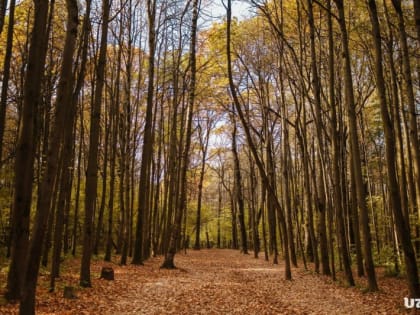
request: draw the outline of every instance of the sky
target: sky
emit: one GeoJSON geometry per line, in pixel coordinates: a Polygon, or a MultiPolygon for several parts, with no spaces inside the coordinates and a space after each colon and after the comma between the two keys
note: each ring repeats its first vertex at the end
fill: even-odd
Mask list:
{"type": "MultiPolygon", "coordinates": [[[[227,0],[202,0],[202,6],[201,13],[204,20],[211,20],[210,24],[221,20],[226,16],[226,10],[223,4],[226,4],[227,0]]],[[[232,0],[232,16],[237,18],[241,20],[245,18],[250,15],[252,11],[249,5],[245,1],[239,0],[232,0]]]]}

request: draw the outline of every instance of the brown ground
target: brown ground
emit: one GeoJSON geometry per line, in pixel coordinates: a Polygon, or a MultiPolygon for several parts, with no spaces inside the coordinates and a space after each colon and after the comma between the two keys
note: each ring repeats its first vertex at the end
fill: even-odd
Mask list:
{"type": "MultiPolygon", "coordinates": [[[[293,281],[283,281],[284,264],[273,265],[261,258],[255,260],[252,255],[243,255],[235,250],[213,250],[189,251],[187,255],[177,254],[175,263],[179,269],[173,270],[159,270],[162,258],[153,258],[147,261],[144,266],[122,266],[95,261],[92,266],[93,288],[85,289],[77,287],[79,264],[78,260],[66,261],[62,278],[58,280],[56,293],[48,293],[48,276],[46,271],[42,274],[37,295],[37,314],[233,314],[406,314],[402,298],[408,294],[404,280],[396,278],[389,278],[379,275],[378,280],[381,291],[377,293],[363,293],[363,282],[359,281],[360,286],[355,288],[346,288],[341,282],[332,282],[330,278],[314,274],[301,268],[292,269],[293,281]],[[115,281],[99,280],[100,268],[105,265],[114,267],[115,273],[115,281]],[[68,300],[61,297],[64,285],[75,285],[78,299],[68,300]]],[[[0,314],[17,314],[17,305],[8,305],[0,306],[0,314]]],[[[0,281],[4,281],[4,272],[0,276],[0,281]]]]}

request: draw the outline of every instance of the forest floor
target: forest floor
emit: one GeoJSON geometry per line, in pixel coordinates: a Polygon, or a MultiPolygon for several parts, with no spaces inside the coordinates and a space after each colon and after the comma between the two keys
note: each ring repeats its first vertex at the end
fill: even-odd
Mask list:
{"type": "MultiPolygon", "coordinates": [[[[365,293],[365,279],[356,279],[358,286],[348,289],[342,281],[333,282],[330,277],[323,276],[304,270],[303,266],[292,269],[292,281],[284,280],[284,266],[282,262],[277,265],[265,261],[263,257],[256,259],[251,255],[242,255],[239,251],[208,249],[197,251],[190,250],[185,254],[178,254],[175,259],[178,270],[164,270],[159,268],[162,261],[161,257],[149,259],[143,266],[120,266],[115,263],[106,263],[100,260],[92,261],[92,288],[82,288],[77,285],[80,264],[78,259],[67,259],[64,263],[61,278],[57,280],[57,290],[53,293],[48,293],[49,276],[46,270],[42,271],[37,292],[37,314],[207,314],[406,314],[403,298],[408,295],[404,279],[385,277],[382,271],[378,269],[378,280],[381,291],[374,293],[365,293]],[[115,274],[115,281],[99,279],[100,271],[103,266],[113,267],[115,274]],[[76,288],[77,299],[63,299],[63,287],[70,285],[76,288]]],[[[19,307],[15,304],[0,305],[0,314],[16,314],[19,307]]],[[[0,271],[0,283],[5,283],[5,273],[0,271]]]]}

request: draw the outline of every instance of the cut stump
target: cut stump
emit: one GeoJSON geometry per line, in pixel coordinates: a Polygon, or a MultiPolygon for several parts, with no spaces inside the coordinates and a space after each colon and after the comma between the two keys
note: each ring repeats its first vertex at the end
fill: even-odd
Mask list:
{"type": "Polygon", "coordinates": [[[114,272],[113,268],[109,267],[102,267],[101,271],[101,275],[100,277],[101,279],[110,280],[114,280],[114,272]]]}
{"type": "Polygon", "coordinates": [[[77,299],[77,297],[75,293],[75,288],[71,286],[65,286],[64,289],[63,297],[67,299],[77,299]]]}

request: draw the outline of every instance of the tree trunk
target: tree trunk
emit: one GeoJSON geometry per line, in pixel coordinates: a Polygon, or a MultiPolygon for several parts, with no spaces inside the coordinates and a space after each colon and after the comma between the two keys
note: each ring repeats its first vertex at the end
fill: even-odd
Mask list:
{"type": "MultiPolygon", "coordinates": [[[[401,0],[392,0],[393,6],[397,14],[400,46],[402,61],[402,76],[405,84],[402,85],[404,93],[402,97],[407,104],[407,112],[409,124],[409,131],[411,143],[407,146],[411,149],[412,154],[414,175],[416,193],[416,203],[418,218],[420,221],[420,149],[417,116],[416,102],[412,77],[406,29],[405,28],[405,23],[401,4],[401,0]]],[[[418,31],[418,14],[416,11],[416,26],[418,31]]]]}
{"type": "Polygon", "coordinates": [[[316,189],[317,192],[316,197],[316,207],[319,213],[318,228],[322,267],[322,273],[325,275],[330,275],[331,273],[329,266],[326,227],[326,208],[325,179],[324,170],[325,164],[324,162],[325,156],[323,127],[321,101],[321,87],[317,64],[317,57],[315,47],[315,28],[313,12],[313,0],[307,0],[308,10],[308,15],[310,30],[310,43],[311,59],[312,81],[314,94],[315,116],[316,131],[319,155],[319,162],[316,189]]]}
{"type": "MultiPolygon", "coordinates": [[[[0,3],[0,33],[1,35],[4,26],[4,22],[6,14],[7,4],[7,0],[1,0],[0,3]]],[[[14,7],[14,2],[13,5],[14,7]]]]}
{"type": "Polygon", "coordinates": [[[34,125],[37,111],[40,102],[41,80],[44,68],[46,53],[46,42],[48,37],[46,30],[48,10],[48,1],[34,0],[35,8],[33,26],[30,42],[30,46],[28,58],[27,69],[25,76],[23,105],[20,131],[16,148],[15,169],[14,198],[12,214],[11,251],[11,261],[8,276],[6,297],[10,300],[14,300],[19,299],[25,275],[25,266],[26,256],[29,244],[29,225],[32,193],[35,153],[34,125]]]}
{"type": "Polygon", "coordinates": [[[143,136],[143,143],[142,160],[140,172],[138,203],[137,223],[136,228],[136,237],[134,250],[132,264],[139,265],[143,264],[143,258],[145,234],[144,231],[146,222],[144,221],[146,216],[150,191],[150,170],[152,159],[153,136],[152,131],[154,99],[154,83],[155,61],[156,39],[155,21],[156,17],[156,0],[147,0],[147,7],[149,34],[148,45],[149,43],[149,55],[147,101],[145,124],[143,136]]]}
{"type": "Polygon", "coordinates": [[[51,207],[53,195],[53,188],[58,176],[58,171],[59,157],[64,138],[64,131],[63,126],[71,106],[73,83],[74,83],[72,70],[73,58],[77,37],[78,11],[77,1],[73,0],[67,0],[66,4],[67,10],[67,28],[63,53],[63,60],[58,87],[54,123],[48,148],[48,154],[46,164],[46,170],[39,187],[40,192],[38,200],[35,223],[28,255],[28,259],[23,292],[20,307],[20,314],[35,314],[35,293],[42,251],[42,246],[49,214],[51,207]]]}
{"type": "Polygon", "coordinates": [[[368,210],[366,202],[366,196],[367,196],[363,180],[358,133],[356,112],[352,78],[352,73],[350,57],[349,44],[343,4],[343,0],[334,0],[337,6],[339,14],[339,22],[342,39],[342,49],[344,61],[345,100],[348,117],[350,140],[350,146],[352,162],[356,183],[357,198],[361,216],[361,223],[364,240],[363,244],[365,263],[365,267],[368,278],[369,291],[376,291],[378,289],[373,261],[371,246],[371,236],[369,224],[368,210]]]}
{"type": "Polygon", "coordinates": [[[105,72],[108,29],[109,16],[110,12],[110,4],[109,0],[103,0],[102,5],[102,18],[101,41],[99,50],[99,54],[95,77],[96,77],[96,84],[91,111],[91,120],[89,142],[88,163],[86,173],[85,202],[85,208],[83,245],[83,249],[80,274],[80,285],[84,287],[91,287],[90,265],[92,250],[94,233],[93,228],[93,216],[96,203],[98,175],[98,155],[100,127],[102,100],[102,93],[105,80],[104,76],[105,72]]]}
{"type": "Polygon", "coordinates": [[[191,40],[189,61],[190,75],[191,75],[188,93],[188,101],[186,135],[186,141],[182,157],[180,175],[181,190],[180,193],[178,206],[175,210],[175,221],[170,234],[170,238],[168,250],[165,254],[165,258],[161,268],[171,269],[175,268],[174,260],[177,244],[180,236],[182,219],[183,212],[186,207],[186,178],[189,161],[190,148],[191,144],[192,126],[192,121],[194,110],[196,90],[196,63],[197,27],[200,5],[198,0],[194,0],[192,6],[191,40]]]}
{"type": "MultiPolygon", "coordinates": [[[[6,48],[3,67],[3,72],[1,92],[0,101],[0,170],[2,166],[2,161],[3,141],[6,118],[6,114],[8,93],[10,74],[11,60],[12,56],[13,40],[14,20],[15,4],[15,0],[11,0],[9,6],[9,16],[7,36],[6,43],[6,48]]],[[[2,10],[7,8],[6,7],[7,0],[0,0],[0,34],[2,27],[2,19],[4,16],[2,10]]]]}
{"type": "Polygon", "coordinates": [[[414,10],[414,15],[416,27],[417,33],[417,38],[420,44],[420,2],[417,0],[413,0],[414,10]]]}
{"type": "Polygon", "coordinates": [[[207,121],[206,135],[203,134],[203,131],[201,125],[198,125],[199,133],[200,148],[202,155],[200,174],[198,189],[197,205],[196,226],[196,235],[194,249],[199,250],[200,248],[200,238],[201,216],[202,195],[203,189],[203,184],[205,172],[207,153],[208,146],[210,134],[210,130],[211,122],[207,121]],[[204,135],[205,137],[207,138],[203,139],[204,135]]]}
{"type": "Polygon", "coordinates": [[[384,128],[386,149],[386,160],[388,172],[388,182],[389,196],[397,228],[398,235],[401,242],[404,253],[407,272],[407,279],[409,286],[410,297],[416,298],[420,296],[420,290],[418,272],[414,250],[411,241],[410,233],[407,228],[408,224],[405,220],[401,203],[401,199],[398,182],[396,167],[396,157],[395,136],[393,130],[393,126],[388,109],[385,82],[383,71],[383,65],[381,39],[380,27],[377,13],[376,0],[368,0],[369,11],[372,28],[372,35],[374,43],[375,69],[376,86],[379,97],[383,128],[384,128]]]}
{"type": "MultiPolygon", "coordinates": [[[[335,96],[335,80],[334,57],[334,45],[333,38],[332,17],[330,12],[328,15],[328,26],[329,48],[329,93],[331,112],[331,130],[333,151],[332,166],[333,180],[332,180],[336,213],[338,231],[337,232],[341,249],[341,255],[348,284],[351,286],[355,285],[352,273],[349,253],[345,236],[345,227],[343,215],[344,215],[344,205],[341,185],[340,166],[341,149],[340,142],[340,131],[337,120],[337,108],[335,96]]],[[[331,1],[329,0],[327,5],[331,11],[331,1]]]]}
{"type": "Polygon", "coordinates": [[[234,173],[235,201],[238,207],[238,217],[240,230],[241,242],[241,250],[244,254],[248,254],[247,243],[247,236],[245,222],[245,215],[243,194],[242,183],[242,179],[240,167],[240,163],[238,154],[236,141],[237,135],[237,131],[236,122],[232,114],[232,123],[233,127],[232,136],[232,151],[234,159],[234,173]]]}

